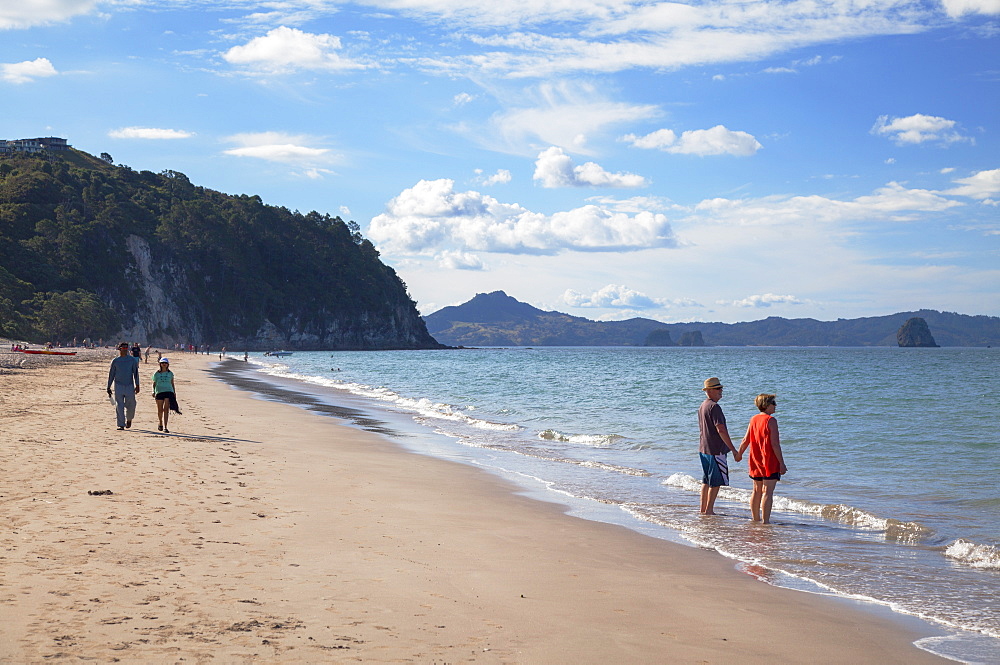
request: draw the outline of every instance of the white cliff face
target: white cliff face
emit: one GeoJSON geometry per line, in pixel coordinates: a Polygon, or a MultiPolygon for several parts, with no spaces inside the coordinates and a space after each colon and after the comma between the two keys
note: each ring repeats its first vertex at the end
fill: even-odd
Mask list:
{"type": "Polygon", "coordinates": [[[129,235],[124,242],[133,260],[135,269],[135,285],[142,294],[138,308],[131,317],[126,313],[122,318],[124,338],[144,343],[171,344],[178,342],[186,343],[192,335],[198,336],[198,321],[185,320],[172,294],[177,293],[184,280],[176,267],[155,263],[148,242],[139,236],[129,235]]]}
{"type": "Polygon", "coordinates": [[[273,323],[265,319],[256,334],[257,340],[267,348],[272,349],[276,349],[282,347],[286,344],[284,335],[281,332],[273,323]]]}

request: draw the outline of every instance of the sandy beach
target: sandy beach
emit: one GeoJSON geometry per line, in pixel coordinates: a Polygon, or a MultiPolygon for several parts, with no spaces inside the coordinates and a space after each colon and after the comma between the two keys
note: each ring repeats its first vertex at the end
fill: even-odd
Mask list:
{"type": "Polygon", "coordinates": [[[919,636],[907,624],[828,598],[769,586],[735,570],[732,561],[711,552],[643,536],[626,529],[566,516],[560,506],[519,496],[515,487],[474,468],[407,452],[386,438],[289,404],[259,400],[212,378],[207,371],[217,356],[171,355],[182,415],[171,414],[169,436],[156,431],[156,408],[148,390],[154,363],[139,365],[144,384],[132,430],[116,431],[113,408],[104,391],[112,350],[64,362],[47,361],[33,368],[5,365],[0,379],[0,662],[16,663],[72,662],[193,663],[732,663],[947,663],[911,645],[919,636]]]}

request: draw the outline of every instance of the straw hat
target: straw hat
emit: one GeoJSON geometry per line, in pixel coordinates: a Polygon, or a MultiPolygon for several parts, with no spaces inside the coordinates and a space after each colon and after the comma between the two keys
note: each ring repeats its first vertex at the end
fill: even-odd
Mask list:
{"type": "Polygon", "coordinates": [[[717,377],[712,377],[704,381],[704,386],[702,390],[706,391],[710,389],[719,389],[723,388],[723,386],[717,377]]]}

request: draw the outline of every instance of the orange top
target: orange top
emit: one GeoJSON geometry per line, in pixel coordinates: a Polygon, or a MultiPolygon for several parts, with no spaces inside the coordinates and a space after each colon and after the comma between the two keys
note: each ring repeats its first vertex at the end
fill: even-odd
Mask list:
{"type": "Polygon", "coordinates": [[[778,432],[776,419],[772,416],[765,413],[759,413],[751,418],[748,429],[750,439],[749,454],[749,476],[754,477],[767,477],[780,472],[780,464],[771,444],[771,435],[772,431],[777,439],[778,432]]]}

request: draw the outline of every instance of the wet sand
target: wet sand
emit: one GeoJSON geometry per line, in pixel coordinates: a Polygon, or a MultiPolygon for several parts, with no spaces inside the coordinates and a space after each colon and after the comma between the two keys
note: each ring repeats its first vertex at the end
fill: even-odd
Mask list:
{"type": "Polygon", "coordinates": [[[646,537],[623,528],[565,516],[559,506],[519,496],[514,487],[475,468],[406,452],[384,436],[340,423],[352,414],[323,414],[285,403],[261,400],[212,378],[208,370],[216,356],[171,355],[182,416],[171,415],[169,436],[158,432],[149,383],[155,364],[139,365],[144,384],[132,430],[117,431],[105,388],[110,350],[97,359],[6,368],[0,380],[0,662],[267,663],[373,662],[456,663],[947,663],[917,648],[909,625],[830,599],[766,585],[734,570],[732,562],[711,552],[646,537]]]}

